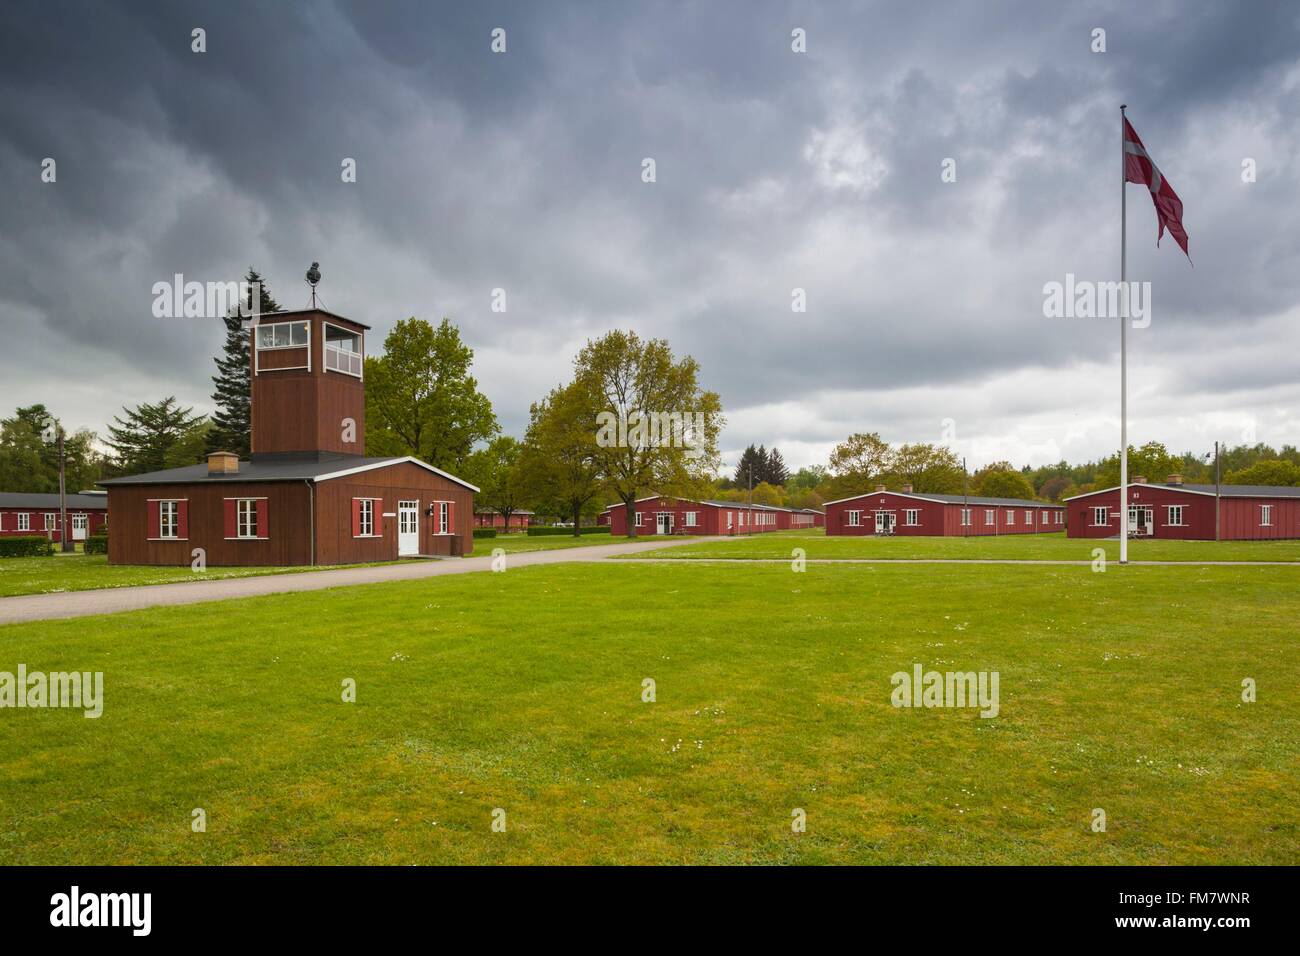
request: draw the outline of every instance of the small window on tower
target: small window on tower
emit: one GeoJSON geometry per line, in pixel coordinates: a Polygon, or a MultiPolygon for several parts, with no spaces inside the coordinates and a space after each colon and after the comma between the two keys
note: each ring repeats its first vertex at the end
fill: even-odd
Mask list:
{"type": "Polygon", "coordinates": [[[359,377],[362,375],[362,362],[361,335],[327,323],[324,327],[325,337],[325,366],[327,370],[341,372],[359,377]]]}

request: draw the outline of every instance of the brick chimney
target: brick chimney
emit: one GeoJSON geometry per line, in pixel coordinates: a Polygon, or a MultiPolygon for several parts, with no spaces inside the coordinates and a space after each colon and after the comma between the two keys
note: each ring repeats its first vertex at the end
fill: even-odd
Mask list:
{"type": "Polygon", "coordinates": [[[1171,486],[1181,486],[1184,482],[1183,476],[1180,474],[1171,474],[1167,476],[1167,484],[1171,486]]]}
{"type": "Polygon", "coordinates": [[[239,469],[239,460],[236,454],[228,452],[213,452],[208,455],[208,472],[209,476],[237,474],[239,469]]]}
{"type": "Polygon", "coordinates": [[[875,486],[875,491],[879,493],[886,492],[887,486],[883,484],[879,484],[875,486]]]}
{"type": "Polygon", "coordinates": [[[1139,475],[1135,475],[1132,479],[1131,484],[1147,484],[1147,477],[1139,475]]]}
{"type": "Polygon", "coordinates": [[[913,491],[913,486],[911,483],[907,483],[902,486],[902,494],[911,494],[913,491]]]}

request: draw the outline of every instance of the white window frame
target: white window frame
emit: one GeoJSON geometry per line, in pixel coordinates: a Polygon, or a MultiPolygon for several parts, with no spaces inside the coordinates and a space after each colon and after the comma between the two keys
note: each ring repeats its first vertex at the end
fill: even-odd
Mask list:
{"type": "Polygon", "coordinates": [[[905,526],[918,526],[919,522],[919,509],[905,509],[905,526]]]}
{"type": "Polygon", "coordinates": [[[376,537],[374,530],[375,526],[374,499],[370,498],[359,498],[360,504],[358,516],[358,532],[357,537],[376,537]],[[367,531],[367,522],[370,526],[367,531]]]}
{"type": "MultiPolygon", "coordinates": [[[[437,501],[435,510],[434,519],[436,526],[435,535],[445,536],[451,534],[450,517],[452,502],[446,501],[437,501]]],[[[418,501],[417,503],[417,514],[418,512],[418,501]]]]}
{"type": "Polygon", "coordinates": [[[1015,513],[1014,509],[1006,509],[1006,524],[1009,528],[1015,525],[1015,513]]]}
{"type": "Polygon", "coordinates": [[[326,372],[334,372],[362,379],[364,368],[364,337],[363,333],[353,331],[332,323],[324,322],[322,326],[322,369],[326,372]],[[356,339],[359,349],[355,352],[330,346],[327,331],[331,327],[356,339]],[[343,356],[347,356],[349,367],[353,356],[357,359],[355,372],[348,368],[335,367],[330,365],[330,352],[343,356]]]}
{"type": "Polygon", "coordinates": [[[972,513],[972,509],[968,508],[962,508],[960,514],[960,526],[967,527],[971,526],[972,513]]]}
{"type": "Polygon", "coordinates": [[[729,531],[733,528],[733,511],[726,511],[726,526],[729,531]]]}
{"type": "Polygon", "coordinates": [[[985,509],[985,526],[988,527],[995,526],[996,520],[996,509],[985,509]]]}
{"type": "Polygon", "coordinates": [[[31,531],[31,517],[30,513],[24,512],[17,512],[17,531],[31,531]]]}
{"type": "Polygon", "coordinates": [[[1041,524],[1050,524],[1049,515],[1049,511],[1045,510],[1041,510],[1041,524]]]}
{"type": "Polygon", "coordinates": [[[643,527],[643,514],[638,510],[635,514],[635,527],[639,528],[643,527]]]}
{"type": "Polygon", "coordinates": [[[157,502],[159,510],[159,540],[179,540],[179,499],[165,499],[157,502]]]}
{"type": "Polygon", "coordinates": [[[1260,527],[1272,527],[1271,517],[1273,508],[1273,504],[1263,504],[1259,505],[1261,510],[1260,527]]]}
{"type": "Polygon", "coordinates": [[[1092,527],[1099,527],[1108,526],[1110,522],[1108,506],[1094,506],[1091,508],[1093,520],[1092,527]]]}
{"type": "Polygon", "coordinates": [[[45,512],[43,519],[44,525],[43,530],[49,531],[58,530],[58,513],[54,512],[45,512]]]}
{"type": "Polygon", "coordinates": [[[694,511],[687,511],[685,514],[685,527],[698,527],[698,512],[694,511]]]}
{"type": "Polygon", "coordinates": [[[236,506],[236,519],[235,538],[240,539],[258,539],[258,499],[241,498],[235,500],[236,506]]]}
{"type": "Polygon", "coordinates": [[[1033,509],[1025,509],[1025,525],[1032,527],[1034,523],[1034,513],[1033,509]]]}
{"type": "Polygon", "coordinates": [[[850,510],[848,513],[848,526],[853,527],[861,527],[861,510],[850,510]]]}
{"type": "Polygon", "coordinates": [[[310,320],[295,320],[288,321],[257,324],[256,349],[259,352],[298,348],[310,348],[310,320]],[[262,345],[262,330],[270,330],[273,342],[275,335],[274,330],[280,327],[290,327],[290,344],[282,345],[270,344],[272,345],[262,345]],[[302,327],[306,329],[306,335],[304,341],[299,343],[292,343],[293,327],[302,327]]]}
{"type": "Polygon", "coordinates": [[[1182,504],[1166,505],[1166,527],[1181,527],[1186,526],[1184,510],[1186,506],[1182,504]],[[1176,516],[1178,520],[1174,520],[1176,516]]]}

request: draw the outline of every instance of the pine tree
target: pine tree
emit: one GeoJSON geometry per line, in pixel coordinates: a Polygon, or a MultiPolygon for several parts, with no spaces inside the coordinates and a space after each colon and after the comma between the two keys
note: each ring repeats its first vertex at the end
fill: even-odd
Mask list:
{"type": "Polygon", "coordinates": [[[751,468],[754,485],[761,481],[765,463],[752,443],[745,449],[740,458],[735,473],[735,486],[740,489],[746,489],[750,488],[751,468]]]}
{"type": "Polygon", "coordinates": [[[207,425],[203,415],[193,414],[193,409],[179,407],[174,397],[170,396],[157,403],[141,403],[136,409],[124,408],[124,418],[116,416],[108,427],[109,437],[105,443],[116,453],[115,470],[123,474],[144,473],[201,461],[202,435],[196,433],[207,425]]]}
{"type": "MultiPolygon", "coordinates": [[[[222,354],[215,358],[219,374],[213,377],[215,410],[212,416],[212,428],[208,435],[207,451],[231,451],[242,457],[248,456],[251,442],[251,361],[248,330],[239,314],[225,316],[226,338],[222,354]]],[[[245,281],[250,285],[244,308],[252,311],[252,285],[256,282],[260,290],[260,303],[257,310],[262,314],[280,311],[280,307],[270,295],[261,274],[250,267],[245,281]]]]}
{"type": "Polygon", "coordinates": [[[784,486],[789,478],[788,469],[778,449],[774,447],[767,457],[764,480],[775,486],[784,486]]]}

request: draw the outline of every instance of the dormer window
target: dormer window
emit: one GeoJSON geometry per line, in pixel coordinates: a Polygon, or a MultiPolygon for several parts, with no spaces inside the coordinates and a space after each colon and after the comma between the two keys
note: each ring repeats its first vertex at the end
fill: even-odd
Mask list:
{"type": "Polygon", "coordinates": [[[327,323],[324,326],[325,341],[324,352],[324,369],[334,371],[361,377],[363,362],[361,350],[361,335],[327,323]]]}
{"type": "Polygon", "coordinates": [[[289,322],[258,325],[257,347],[259,351],[282,348],[304,347],[308,344],[309,334],[309,322],[289,322]]]}

